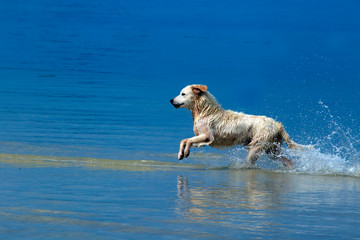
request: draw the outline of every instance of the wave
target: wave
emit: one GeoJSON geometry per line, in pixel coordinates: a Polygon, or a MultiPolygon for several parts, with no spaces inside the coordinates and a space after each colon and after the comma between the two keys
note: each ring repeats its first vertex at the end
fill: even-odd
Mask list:
{"type": "Polygon", "coordinates": [[[171,162],[151,160],[117,160],[109,159],[87,158],[54,157],[48,156],[27,155],[11,154],[0,154],[0,163],[5,164],[15,165],[19,167],[82,167],[94,169],[107,170],[114,170],[137,171],[167,171],[181,168],[182,169],[192,169],[203,168],[202,165],[190,164],[185,163],[171,162]]]}

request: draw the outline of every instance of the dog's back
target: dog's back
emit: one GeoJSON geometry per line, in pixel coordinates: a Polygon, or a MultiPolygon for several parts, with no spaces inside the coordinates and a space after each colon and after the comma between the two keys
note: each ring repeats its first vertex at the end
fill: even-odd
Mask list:
{"type": "Polygon", "coordinates": [[[248,115],[241,112],[237,112],[229,110],[224,110],[213,116],[209,116],[209,123],[214,139],[210,146],[218,148],[237,145],[252,146],[261,143],[279,141],[281,140],[280,132],[282,128],[282,124],[277,122],[271,118],[263,116],[248,115]]]}

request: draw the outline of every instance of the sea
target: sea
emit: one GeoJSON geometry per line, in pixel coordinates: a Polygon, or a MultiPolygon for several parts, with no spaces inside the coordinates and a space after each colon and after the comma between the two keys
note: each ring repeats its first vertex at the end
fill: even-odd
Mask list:
{"type": "Polygon", "coordinates": [[[356,0],[295,0],[291,1],[245,0],[185,0],[181,1],[157,0],[1,0],[0,8],[0,239],[105,239],[360,239],[360,16],[360,2],[356,0]],[[254,115],[266,115],[282,123],[293,140],[301,144],[311,144],[313,149],[297,151],[284,147],[283,153],[293,160],[294,166],[289,169],[263,155],[257,162],[255,168],[246,168],[246,149],[242,146],[219,150],[208,147],[192,149],[189,157],[181,161],[177,159],[179,141],[193,136],[191,113],[185,109],[175,109],[169,102],[188,84],[205,84],[223,108],[254,115]]]}

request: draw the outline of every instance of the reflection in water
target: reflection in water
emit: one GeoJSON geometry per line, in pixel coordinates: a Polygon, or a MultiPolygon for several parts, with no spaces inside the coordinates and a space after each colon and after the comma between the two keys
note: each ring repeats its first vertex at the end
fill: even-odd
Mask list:
{"type": "MultiPolygon", "coordinates": [[[[205,179],[198,181],[198,176],[177,176],[177,194],[178,198],[176,210],[178,216],[195,224],[211,225],[215,229],[221,227],[241,230],[241,234],[246,234],[266,237],[271,236],[282,236],[282,238],[294,238],[291,234],[292,229],[296,229],[297,236],[312,236],[320,233],[324,233],[324,229],[330,228],[334,233],[344,231],[352,237],[354,228],[354,219],[358,219],[357,195],[360,184],[357,178],[338,176],[324,176],[285,174],[268,171],[243,169],[245,170],[207,171],[205,179]]],[[[326,232],[327,236],[333,236],[331,232],[326,232]]]]}
{"type": "Polygon", "coordinates": [[[281,193],[288,190],[283,183],[287,182],[286,175],[274,174],[270,181],[267,174],[254,170],[247,170],[245,171],[232,171],[230,172],[228,181],[216,182],[215,185],[200,183],[192,184],[188,178],[184,176],[178,176],[177,182],[178,198],[178,202],[177,213],[189,220],[193,220],[213,223],[251,230],[258,229],[266,229],[275,225],[270,219],[271,212],[281,210],[282,204],[281,193]]]}

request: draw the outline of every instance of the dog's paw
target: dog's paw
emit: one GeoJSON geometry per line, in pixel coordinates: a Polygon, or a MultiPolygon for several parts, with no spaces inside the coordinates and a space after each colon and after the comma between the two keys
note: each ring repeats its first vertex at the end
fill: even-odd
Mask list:
{"type": "Polygon", "coordinates": [[[190,153],[190,151],[185,151],[184,156],[185,154],[185,158],[189,157],[190,153]]]}
{"type": "Polygon", "coordinates": [[[184,158],[184,154],[180,152],[178,154],[178,160],[182,160],[184,158]]]}

